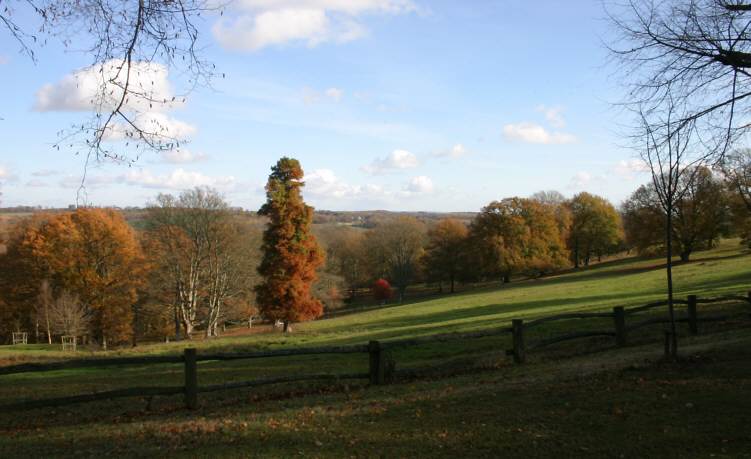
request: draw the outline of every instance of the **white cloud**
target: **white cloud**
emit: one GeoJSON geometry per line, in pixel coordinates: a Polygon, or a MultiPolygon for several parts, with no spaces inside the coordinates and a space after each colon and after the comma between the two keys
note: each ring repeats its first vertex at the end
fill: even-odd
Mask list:
{"type": "Polygon", "coordinates": [[[45,177],[57,175],[61,172],[55,170],[49,169],[42,169],[31,173],[33,174],[30,174],[35,177],[45,177]]]}
{"type": "Polygon", "coordinates": [[[131,170],[121,178],[127,184],[140,186],[149,188],[183,190],[193,188],[199,186],[208,186],[220,189],[231,189],[237,182],[234,176],[224,176],[216,177],[208,176],[198,172],[187,171],[181,168],[178,168],[168,174],[155,175],[147,170],[131,170]]]}
{"type": "Polygon", "coordinates": [[[6,166],[0,165],[0,180],[7,180],[11,177],[11,173],[9,169],[6,166]]]}
{"type": "Polygon", "coordinates": [[[419,194],[424,194],[431,193],[434,189],[433,182],[429,177],[425,176],[417,176],[412,178],[408,184],[407,183],[406,190],[409,192],[419,194]]]}
{"type": "Polygon", "coordinates": [[[570,189],[581,189],[585,187],[591,183],[593,178],[591,174],[585,171],[581,171],[576,174],[572,178],[568,187],[570,189]]]}
{"type": "Polygon", "coordinates": [[[454,146],[447,150],[440,151],[432,154],[433,156],[440,157],[445,157],[454,159],[466,156],[470,152],[461,144],[455,144],[454,146]]]}
{"type": "MultiPolygon", "coordinates": [[[[184,99],[175,96],[168,78],[168,69],[159,63],[136,62],[132,64],[129,77],[126,68],[117,60],[110,60],[101,65],[84,68],[67,75],[55,84],[47,84],[37,91],[34,109],[41,112],[58,111],[92,111],[96,113],[106,113],[119,105],[127,77],[129,94],[120,109],[129,116],[131,122],[143,131],[148,140],[155,141],[170,139],[183,142],[196,132],[196,128],[192,125],[169,116],[166,112],[184,106],[184,99]]],[[[116,121],[110,124],[103,138],[107,140],[125,140],[130,137],[138,137],[131,125],[121,121],[116,121]]]]}
{"type": "Polygon", "coordinates": [[[195,153],[190,150],[184,148],[162,151],[161,156],[163,161],[168,163],[177,164],[200,162],[208,159],[208,155],[201,153],[195,153]]]}
{"type": "Polygon", "coordinates": [[[119,104],[127,78],[128,82],[128,90],[133,96],[127,97],[123,108],[127,111],[166,111],[182,105],[184,100],[175,96],[168,78],[168,69],[159,63],[136,62],[131,65],[130,76],[120,60],[110,60],[100,65],[84,68],[65,76],[56,84],[45,84],[36,94],[34,109],[38,111],[96,111],[100,112],[110,110],[119,104]]]}
{"type": "Polygon", "coordinates": [[[338,88],[332,87],[333,88],[328,88],[324,93],[325,95],[336,102],[340,101],[343,95],[343,91],[342,90],[338,88]]]}
{"type": "Polygon", "coordinates": [[[542,113],[547,121],[553,128],[558,129],[562,129],[566,127],[566,122],[562,114],[564,108],[559,106],[550,107],[543,105],[537,106],[537,111],[542,113]]]}
{"type": "Polygon", "coordinates": [[[9,63],[9,59],[5,56],[4,55],[0,55],[0,65],[4,65],[9,63]]]}
{"type": "Polygon", "coordinates": [[[526,122],[514,124],[508,124],[503,127],[503,134],[505,138],[509,140],[520,141],[527,143],[542,144],[566,144],[575,142],[577,140],[575,136],[567,133],[557,132],[550,132],[540,125],[526,122]]]}
{"type": "MultiPolygon", "coordinates": [[[[122,181],[122,177],[118,176],[102,175],[87,175],[84,185],[87,188],[99,188],[108,186],[122,181]]],[[[82,177],[75,175],[67,175],[60,180],[59,185],[64,188],[71,188],[76,189],[82,186],[82,177]]]]}
{"type": "Polygon", "coordinates": [[[417,9],[410,0],[239,0],[232,5],[234,19],[224,17],[215,23],[212,29],[214,36],[221,45],[229,49],[255,51],[270,46],[278,46],[290,43],[304,43],[310,48],[326,42],[342,43],[352,41],[367,35],[367,29],[359,20],[362,15],[371,14],[405,14],[417,9]]]}
{"type": "Polygon", "coordinates": [[[322,92],[316,90],[308,87],[303,89],[303,102],[307,105],[315,104],[322,101],[324,99],[339,103],[342,98],[344,93],[341,89],[333,87],[327,89],[322,92]]]}
{"type": "Polygon", "coordinates": [[[617,163],[613,170],[619,176],[627,180],[635,180],[640,175],[651,170],[650,169],[647,163],[640,159],[632,159],[628,160],[622,160],[617,163]]]}
{"type": "Polygon", "coordinates": [[[377,185],[368,184],[363,186],[347,184],[337,177],[333,171],[329,169],[318,169],[304,176],[305,185],[305,193],[316,197],[333,198],[351,198],[365,195],[371,197],[385,194],[383,188],[377,185]]]}
{"type": "Polygon", "coordinates": [[[32,179],[25,184],[26,187],[32,187],[36,188],[45,187],[49,186],[48,183],[38,179],[32,179]]]}
{"type": "MultiPolygon", "coordinates": [[[[197,130],[195,126],[171,117],[163,113],[155,112],[149,112],[135,115],[130,119],[134,125],[137,126],[145,137],[156,141],[168,139],[174,139],[178,141],[188,139],[194,135],[197,130]]],[[[114,123],[109,126],[104,135],[103,138],[107,140],[126,140],[130,138],[136,138],[140,135],[130,124],[120,123],[114,123]]]]}
{"type": "Polygon", "coordinates": [[[361,168],[363,171],[373,175],[385,173],[392,170],[400,170],[414,168],[418,166],[419,162],[416,156],[412,153],[406,150],[396,149],[389,155],[383,158],[375,159],[371,164],[361,168]]]}

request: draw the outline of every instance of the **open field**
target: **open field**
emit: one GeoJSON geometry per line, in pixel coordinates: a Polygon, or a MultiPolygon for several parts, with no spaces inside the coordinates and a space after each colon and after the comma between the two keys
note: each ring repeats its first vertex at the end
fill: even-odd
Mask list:
{"type": "MultiPolygon", "coordinates": [[[[300,451],[313,456],[418,455],[427,447],[435,455],[456,456],[466,447],[471,455],[496,455],[494,448],[515,448],[519,455],[546,455],[560,447],[574,453],[601,455],[609,444],[632,456],[656,453],[664,442],[675,441],[701,455],[740,452],[750,444],[744,427],[749,420],[747,395],[751,372],[748,349],[751,339],[746,322],[702,326],[703,336],[680,339],[686,353],[701,355],[681,368],[651,364],[660,355],[660,325],[644,328],[630,336],[632,346],[614,351],[612,339],[598,338],[559,345],[530,354],[531,366],[513,367],[504,351],[511,346],[507,336],[429,344],[393,350],[398,369],[433,367],[432,383],[403,376],[392,386],[366,389],[363,382],[289,384],[201,395],[201,410],[197,415],[182,410],[181,397],[138,398],[0,415],[1,450],[54,454],[57,447],[87,455],[106,453],[153,454],[182,449],[185,456],[208,454],[289,456],[300,451]],[[644,441],[638,444],[625,437],[627,430],[644,441]]],[[[203,351],[232,351],[314,345],[339,345],[504,326],[513,318],[532,318],[573,311],[608,311],[614,306],[637,306],[663,297],[664,273],[660,260],[623,259],[578,272],[404,304],[295,326],[293,334],[257,333],[190,343],[203,351]]],[[[0,405],[23,399],[44,398],[143,385],[182,385],[182,364],[94,368],[0,376],[0,405]]],[[[696,254],[693,261],[674,268],[678,297],[694,294],[704,297],[748,291],[751,286],[751,257],[733,241],[726,241],[716,249],[696,254]]],[[[199,385],[293,374],[367,372],[367,355],[353,354],[200,363],[199,385]]],[[[70,358],[55,346],[30,345],[0,349],[2,364],[70,358]]],[[[530,339],[576,330],[612,327],[612,319],[558,321],[535,330],[530,339]]],[[[77,352],[76,357],[180,353],[185,342],[142,346],[103,353],[77,352]]],[[[700,305],[700,313],[747,310],[748,304],[700,305]]]]}
{"type": "Polygon", "coordinates": [[[215,394],[205,399],[197,412],[182,410],[174,398],[153,403],[148,409],[145,400],[120,400],[42,411],[0,415],[0,449],[10,456],[75,456],[266,457],[415,457],[750,457],[751,439],[747,426],[751,420],[751,336],[748,329],[683,340],[685,360],[678,364],[659,364],[660,351],[651,345],[616,350],[561,360],[547,359],[528,366],[504,368],[439,379],[410,381],[379,387],[348,386],[295,388],[285,387],[268,394],[264,391],[215,394]]]}

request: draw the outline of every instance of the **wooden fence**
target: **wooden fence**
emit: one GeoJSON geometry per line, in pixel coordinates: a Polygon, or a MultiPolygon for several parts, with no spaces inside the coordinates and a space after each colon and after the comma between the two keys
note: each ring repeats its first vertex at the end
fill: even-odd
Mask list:
{"type": "MultiPolygon", "coordinates": [[[[390,354],[392,349],[431,343],[472,339],[512,334],[512,349],[506,351],[517,364],[525,363],[527,351],[570,340],[593,337],[609,337],[614,339],[614,344],[620,347],[628,345],[628,333],[648,325],[669,323],[668,317],[650,318],[630,323],[628,319],[644,312],[668,305],[667,301],[660,301],[633,308],[614,307],[611,312],[567,313],[530,320],[513,319],[510,327],[500,327],[465,333],[448,333],[415,338],[384,341],[371,341],[366,345],[314,347],[258,351],[245,353],[197,353],[196,348],[185,348],[183,356],[154,356],[94,359],[77,359],[51,363],[31,363],[0,367],[0,376],[13,374],[82,368],[133,365],[174,364],[182,363],[184,367],[184,384],[180,386],[162,387],[134,387],[72,396],[23,401],[1,406],[0,411],[11,411],[42,407],[53,407],[99,400],[138,396],[151,397],[155,396],[183,394],[186,408],[196,409],[198,405],[198,394],[230,389],[253,387],[290,382],[353,379],[367,379],[371,385],[383,385],[393,378],[394,364],[390,354]],[[199,385],[197,363],[203,361],[224,361],[293,356],[331,354],[357,354],[368,354],[368,373],[314,374],[276,377],[211,385],[199,385]],[[614,322],[612,328],[574,332],[526,343],[525,336],[527,331],[544,324],[563,320],[609,318],[614,322]]],[[[686,314],[676,318],[676,322],[687,323],[691,334],[698,334],[698,322],[721,321],[743,316],[750,317],[749,312],[708,316],[698,316],[697,304],[734,301],[751,303],[751,290],[746,296],[738,295],[701,299],[694,295],[688,296],[687,300],[674,300],[675,304],[686,305],[686,314]]]]}

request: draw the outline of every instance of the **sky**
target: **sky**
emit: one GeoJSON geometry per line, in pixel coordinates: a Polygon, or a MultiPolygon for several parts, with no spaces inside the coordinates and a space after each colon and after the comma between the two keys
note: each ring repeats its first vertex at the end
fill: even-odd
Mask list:
{"type": "MultiPolygon", "coordinates": [[[[0,28],[0,206],[35,205],[60,208],[75,203],[84,170],[87,204],[103,206],[144,206],[159,193],[176,193],[198,185],[217,188],[231,205],[256,210],[265,199],[263,187],[273,164],[283,155],[299,159],[305,172],[304,199],[314,207],[328,210],[477,211],[489,202],[512,196],[528,196],[539,190],[557,190],[567,196],[586,190],[606,197],[617,205],[648,178],[634,151],[623,147],[622,132],[629,119],[615,106],[624,93],[605,48],[610,30],[600,1],[506,0],[437,1],[411,0],[236,0],[221,15],[205,14],[199,28],[203,54],[225,76],[214,79],[210,87],[198,87],[181,103],[159,108],[146,115],[167,124],[191,141],[173,153],[147,153],[131,165],[102,161],[84,165],[84,158],[65,146],[54,148],[60,130],[89,118],[84,84],[71,83],[85,80],[92,57],[52,40],[36,47],[36,63],[23,54],[7,32],[0,28]]],[[[164,68],[152,68],[160,92],[176,95],[181,80],[164,68]]],[[[16,16],[23,26],[35,24],[20,11],[16,16]]]]}

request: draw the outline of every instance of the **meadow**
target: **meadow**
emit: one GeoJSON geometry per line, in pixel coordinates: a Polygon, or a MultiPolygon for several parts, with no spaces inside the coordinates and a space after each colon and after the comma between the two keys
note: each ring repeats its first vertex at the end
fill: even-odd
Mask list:
{"type": "MultiPolygon", "coordinates": [[[[657,453],[663,444],[680,443],[673,456],[741,453],[749,444],[746,426],[750,417],[747,393],[751,375],[747,322],[726,324],[705,324],[699,337],[689,337],[681,325],[681,347],[688,360],[675,364],[659,363],[661,326],[646,327],[630,337],[630,347],[617,350],[609,338],[597,338],[556,346],[531,353],[529,366],[513,366],[505,353],[511,342],[507,336],[428,344],[393,350],[398,370],[421,369],[424,373],[407,372],[392,385],[372,388],[358,381],[289,384],[201,395],[199,412],[186,412],[179,397],[136,398],[0,414],[0,450],[90,455],[106,453],[136,455],[179,453],[188,457],[216,453],[232,456],[255,455],[285,457],[300,453],[312,456],[410,456],[427,453],[449,457],[464,452],[473,456],[497,456],[500,448],[528,456],[546,455],[560,447],[570,455],[631,456],[657,453]]],[[[2,364],[100,356],[178,354],[187,344],[201,351],[229,352],[304,346],[352,344],[506,326],[514,318],[531,319],[565,312],[608,311],[615,306],[636,306],[664,298],[664,262],[659,259],[626,258],[563,274],[467,291],[296,325],[289,336],[267,330],[210,340],[145,345],[106,352],[61,353],[58,346],[34,345],[0,347],[2,364]]],[[[105,390],[136,385],[180,385],[182,378],[182,364],[79,369],[0,376],[0,403],[105,390]]],[[[751,288],[751,256],[734,240],[727,240],[713,250],[697,253],[691,262],[675,264],[676,296],[692,294],[707,297],[746,292],[751,288]]],[[[199,364],[199,385],[290,374],[367,372],[367,355],[311,356],[228,362],[206,362],[199,364]]],[[[612,327],[612,319],[567,320],[540,327],[531,338],[540,338],[571,330],[612,327]]],[[[716,310],[748,310],[748,304],[701,305],[701,314],[716,310]]]]}

